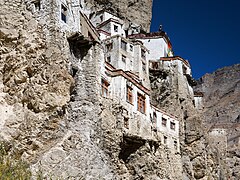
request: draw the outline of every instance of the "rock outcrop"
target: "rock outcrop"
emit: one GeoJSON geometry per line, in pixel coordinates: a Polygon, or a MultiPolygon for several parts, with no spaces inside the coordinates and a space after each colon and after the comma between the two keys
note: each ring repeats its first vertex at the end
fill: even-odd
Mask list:
{"type": "MultiPolygon", "coordinates": [[[[9,151],[29,163],[34,176],[41,174],[42,178],[79,179],[173,179],[223,179],[230,175],[238,179],[239,151],[228,151],[228,159],[222,159],[219,151],[210,144],[202,122],[202,116],[208,123],[208,119],[195,109],[191,92],[187,88],[189,83],[186,76],[178,73],[177,67],[173,66],[167,70],[162,70],[151,74],[152,102],[153,104],[178,117],[180,122],[180,144],[181,151],[172,151],[159,140],[129,135],[123,128],[125,114],[127,110],[116,100],[100,97],[101,67],[104,59],[102,46],[97,41],[75,47],[69,39],[70,34],[62,29],[68,25],[59,26],[59,4],[55,1],[46,1],[40,6],[45,10],[39,9],[39,1],[21,0],[2,0],[0,4],[0,112],[0,139],[11,144],[9,151]],[[226,167],[231,167],[232,171],[228,172],[226,167]],[[57,12],[55,17],[51,12],[57,12]]],[[[205,92],[205,113],[215,118],[217,111],[219,120],[222,112],[232,110],[225,117],[234,117],[230,121],[239,124],[239,110],[232,108],[239,105],[238,99],[233,97],[239,94],[239,65],[236,65],[227,79],[234,79],[231,85],[221,87],[212,88],[214,84],[225,83],[221,78],[215,79],[209,74],[210,80],[205,79],[208,84],[202,83],[198,89],[205,92]],[[221,113],[219,113],[216,104],[221,104],[221,113]],[[208,102],[208,97],[214,98],[214,101],[208,102]],[[216,113],[212,114],[211,106],[216,113]],[[212,91],[206,87],[211,87],[212,91]]],[[[101,0],[95,1],[88,0],[85,8],[97,11],[103,8],[110,10],[129,21],[141,25],[143,30],[149,31],[152,1],[148,0],[114,1],[101,0]]],[[[84,38],[84,43],[92,41],[84,38]]],[[[220,71],[215,74],[225,74],[220,71]]]]}
{"type": "Polygon", "coordinates": [[[239,163],[240,160],[239,155],[239,144],[238,139],[240,135],[240,124],[239,120],[240,114],[240,63],[232,66],[226,67],[219,69],[211,74],[207,74],[202,77],[198,82],[198,84],[195,88],[195,90],[204,93],[203,99],[203,103],[204,109],[200,112],[199,116],[202,120],[205,127],[210,131],[215,128],[223,130],[226,132],[224,136],[221,136],[221,140],[218,139],[219,135],[211,136],[212,140],[219,143],[215,143],[216,147],[222,152],[218,154],[219,158],[223,159],[224,168],[228,171],[228,176],[235,180],[240,178],[239,172],[240,168],[239,163]],[[222,141],[226,138],[226,142],[222,141]]]}

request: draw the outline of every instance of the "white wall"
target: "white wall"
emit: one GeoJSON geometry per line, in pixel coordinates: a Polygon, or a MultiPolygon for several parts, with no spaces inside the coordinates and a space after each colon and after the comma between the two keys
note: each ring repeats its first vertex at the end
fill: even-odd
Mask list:
{"type": "Polygon", "coordinates": [[[154,38],[150,39],[138,39],[143,42],[144,46],[148,49],[149,49],[149,54],[147,55],[147,59],[152,60],[160,59],[160,57],[167,57],[168,50],[168,46],[166,42],[163,38],[154,38]]]}
{"type": "Polygon", "coordinates": [[[79,3],[79,1],[77,0],[72,0],[72,3],[67,3],[67,1],[65,0],[57,0],[56,3],[58,8],[58,12],[56,12],[57,18],[59,19],[59,23],[61,27],[61,30],[67,32],[79,32],[81,31],[80,26],[80,14],[81,8],[78,6],[75,7],[74,5],[78,5],[79,3]],[[61,19],[61,5],[65,5],[63,6],[67,8],[67,19],[66,23],[62,20],[61,19]]]}
{"type": "Polygon", "coordinates": [[[200,110],[201,109],[203,109],[202,97],[196,96],[194,96],[194,99],[195,107],[200,110]]]}

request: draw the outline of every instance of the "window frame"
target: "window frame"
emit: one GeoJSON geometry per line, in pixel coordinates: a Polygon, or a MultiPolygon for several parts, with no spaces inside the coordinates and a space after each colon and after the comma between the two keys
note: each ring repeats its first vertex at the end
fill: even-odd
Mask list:
{"type": "Polygon", "coordinates": [[[146,112],[146,101],[145,103],[146,99],[147,98],[143,97],[145,96],[139,93],[137,93],[137,110],[142,113],[145,114],[146,112]]]}
{"type": "Polygon", "coordinates": [[[128,103],[133,104],[133,88],[127,85],[126,95],[126,99],[128,103]]]}
{"type": "Polygon", "coordinates": [[[66,23],[67,23],[67,19],[68,11],[67,7],[65,5],[61,4],[61,20],[66,23]]]}
{"type": "Polygon", "coordinates": [[[124,55],[122,55],[122,62],[126,63],[126,56],[124,55]]]}
{"type": "Polygon", "coordinates": [[[167,127],[167,119],[163,117],[162,118],[162,123],[161,123],[163,127],[167,127]]]}
{"type": "Polygon", "coordinates": [[[172,121],[170,121],[170,128],[171,130],[175,130],[176,128],[176,123],[172,121]]]}
{"type": "Polygon", "coordinates": [[[113,26],[114,30],[114,32],[118,32],[118,26],[114,24],[113,26]]]}

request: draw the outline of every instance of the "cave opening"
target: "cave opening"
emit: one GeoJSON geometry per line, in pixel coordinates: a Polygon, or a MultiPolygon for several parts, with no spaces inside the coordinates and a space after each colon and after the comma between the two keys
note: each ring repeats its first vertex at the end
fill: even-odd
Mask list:
{"type": "Polygon", "coordinates": [[[122,159],[125,163],[128,162],[130,155],[136,152],[141,146],[145,145],[145,143],[146,141],[137,137],[128,137],[124,136],[123,139],[123,140],[120,145],[121,149],[120,153],[119,154],[119,159],[122,159]]]}
{"type": "Polygon", "coordinates": [[[93,44],[94,46],[94,41],[89,40],[89,39],[84,37],[82,34],[78,33],[77,33],[72,36],[68,38],[68,42],[70,47],[70,52],[78,59],[82,60],[83,58],[83,57],[87,55],[89,50],[92,46],[93,44]]]}

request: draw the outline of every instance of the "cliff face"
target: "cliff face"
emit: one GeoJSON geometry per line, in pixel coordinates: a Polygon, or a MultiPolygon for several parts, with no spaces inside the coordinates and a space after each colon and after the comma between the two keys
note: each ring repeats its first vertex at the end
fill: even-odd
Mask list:
{"type": "Polygon", "coordinates": [[[126,21],[135,23],[141,26],[144,31],[149,32],[150,30],[150,26],[152,15],[152,0],[120,0],[122,1],[116,0],[87,0],[86,3],[87,8],[89,8],[94,12],[95,10],[95,12],[99,10],[105,9],[109,10],[115,14],[119,15],[118,16],[126,21]]]}
{"type": "MultiPolygon", "coordinates": [[[[216,179],[221,176],[226,176],[220,157],[217,150],[210,145],[202,127],[202,118],[194,108],[192,94],[187,90],[188,83],[186,77],[178,73],[177,67],[172,67],[166,71],[160,71],[155,74],[151,74],[152,102],[169,113],[177,116],[180,121],[180,133],[181,153],[172,151],[164,146],[160,141],[141,138],[133,136],[127,136],[122,127],[127,110],[119,102],[99,96],[101,77],[100,67],[104,59],[102,46],[98,44],[84,45],[73,53],[72,45],[68,39],[68,36],[59,25],[59,16],[53,16],[53,12],[59,13],[59,4],[54,1],[41,1],[41,11],[36,10],[38,5],[30,1],[13,0],[13,1],[4,0],[0,2],[0,41],[1,45],[0,50],[0,135],[1,141],[7,141],[11,146],[10,151],[29,163],[34,174],[41,172],[44,177],[50,177],[66,179],[154,179],[200,179],[216,179]]],[[[141,24],[145,30],[149,30],[152,0],[114,1],[95,1],[87,0],[87,8],[98,10],[103,7],[108,8],[127,20],[141,24]]],[[[225,90],[229,93],[219,92],[225,103],[228,96],[232,98],[236,108],[239,102],[232,97],[232,93],[239,95],[239,86],[237,79],[239,70],[237,69],[228,79],[234,79],[233,85],[225,90]]],[[[238,167],[234,165],[239,163],[239,151],[230,152],[228,157],[232,159],[229,164],[233,171],[234,176],[238,177],[238,167]]],[[[213,87],[214,78],[210,76],[207,87],[213,87]]],[[[214,93],[209,88],[206,92],[206,97],[212,97],[214,93]]],[[[239,115],[239,111],[231,109],[234,115],[233,121],[238,122],[234,118],[239,115]]],[[[224,104],[228,109],[233,107],[224,104]]],[[[205,98],[207,108],[209,102],[205,98]]],[[[211,111],[209,104],[209,116],[211,111]]],[[[206,88],[203,82],[202,87],[206,88]]],[[[224,90],[225,86],[220,89],[224,90]]]]}
{"type": "Polygon", "coordinates": [[[199,117],[196,109],[193,102],[193,97],[188,89],[188,83],[187,79],[183,74],[179,73],[177,66],[172,66],[167,69],[162,69],[150,71],[151,89],[152,87],[151,99],[154,104],[160,108],[163,109],[169,113],[177,116],[180,122],[180,132],[181,154],[181,165],[183,170],[182,179],[216,179],[222,175],[219,174],[223,173],[223,177],[227,175],[225,173],[222,169],[222,163],[217,155],[218,151],[209,143],[207,134],[205,133],[201,118],[199,117]]]}
{"type": "Polygon", "coordinates": [[[199,116],[203,121],[205,127],[210,130],[214,128],[222,129],[226,131],[226,134],[220,139],[227,139],[225,143],[220,143],[224,141],[217,139],[220,137],[217,135],[209,137],[216,142],[221,142],[215,144],[217,149],[221,149],[221,153],[217,156],[224,160],[225,167],[229,172],[229,176],[233,179],[240,179],[239,168],[240,170],[239,164],[240,160],[239,155],[239,148],[238,138],[240,134],[240,123],[239,119],[240,115],[240,63],[232,66],[226,67],[219,69],[211,74],[206,74],[198,81],[198,85],[195,87],[196,91],[200,91],[204,93],[203,100],[204,109],[200,112],[199,116]],[[234,144],[234,140],[236,143],[234,144]]]}
{"type": "Polygon", "coordinates": [[[196,89],[196,91],[200,91],[204,93],[203,100],[204,107],[203,119],[206,124],[223,123],[239,123],[240,109],[239,111],[240,103],[240,64],[236,64],[236,65],[220,69],[211,74],[207,74],[202,77],[198,82],[196,89]]]}

